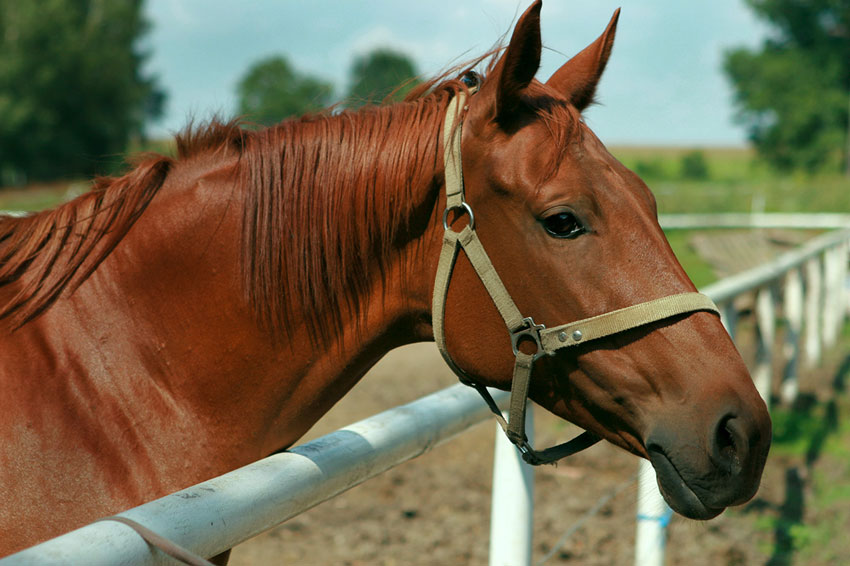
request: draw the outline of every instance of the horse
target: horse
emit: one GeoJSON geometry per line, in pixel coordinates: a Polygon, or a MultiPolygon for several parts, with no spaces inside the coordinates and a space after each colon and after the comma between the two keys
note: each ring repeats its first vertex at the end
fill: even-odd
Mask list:
{"type": "MultiPolygon", "coordinates": [[[[535,1],[520,17],[506,46],[491,56],[483,77],[467,69],[432,80],[398,103],[311,115],[254,131],[234,122],[211,121],[177,136],[177,156],[144,155],[124,177],[97,179],[91,191],[53,209],[0,221],[0,556],[234,469],[292,445],[388,351],[403,344],[436,339],[463,380],[479,388],[524,389],[533,402],[587,430],[591,442],[601,438],[653,463],[663,495],[675,511],[693,519],[708,519],[756,494],[769,447],[772,423],[746,367],[714,309],[703,301],[593,335],[595,322],[583,329],[569,325],[676,297],[694,297],[696,289],[676,259],[658,223],[655,197],[639,178],[617,161],[582,120],[612,50],[619,11],[599,38],[560,67],[546,82],[538,81],[541,1],[535,1]]],[[[539,454],[526,445],[512,413],[512,438],[526,454],[539,454]]]]}

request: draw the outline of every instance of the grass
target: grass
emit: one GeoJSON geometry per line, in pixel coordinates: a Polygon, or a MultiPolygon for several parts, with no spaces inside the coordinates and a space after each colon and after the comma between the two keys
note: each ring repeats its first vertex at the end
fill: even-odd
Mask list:
{"type": "Polygon", "coordinates": [[[611,152],[626,165],[641,175],[656,195],[660,213],[737,212],[850,212],[850,180],[838,174],[830,175],[780,174],[770,170],[751,150],[736,148],[647,148],[613,147],[611,152]],[[688,155],[696,152],[703,156],[707,170],[705,178],[689,178],[683,171],[683,163],[688,155]]]}
{"type": "Polygon", "coordinates": [[[73,181],[64,181],[20,187],[0,188],[0,210],[25,211],[40,210],[54,206],[88,190],[90,185],[85,180],[77,180],[73,181]]]}
{"type": "Polygon", "coordinates": [[[817,403],[811,410],[774,410],[772,415],[776,428],[771,457],[785,462],[787,478],[786,498],[776,514],[761,515],[755,522],[756,529],[774,532],[774,544],[767,549],[768,565],[803,564],[812,565],[847,564],[850,559],[850,547],[846,535],[847,526],[850,522],[850,421],[850,399],[845,395],[839,395],[829,400],[817,403]]]}
{"type": "Polygon", "coordinates": [[[698,288],[702,288],[718,279],[711,265],[698,255],[694,249],[689,243],[689,239],[692,233],[691,231],[681,230],[666,231],[667,238],[677,257],[691,279],[698,288]]]}

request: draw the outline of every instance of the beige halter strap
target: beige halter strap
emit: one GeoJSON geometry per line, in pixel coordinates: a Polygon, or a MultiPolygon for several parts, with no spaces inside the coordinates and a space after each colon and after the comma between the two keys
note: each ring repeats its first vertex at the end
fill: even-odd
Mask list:
{"type": "Polygon", "coordinates": [[[590,446],[601,438],[587,431],[570,441],[539,452],[529,446],[525,432],[525,414],[533,362],[545,355],[554,355],[557,350],[574,346],[678,315],[700,311],[719,312],[715,304],[705,295],[693,292],[669,296],[548,329],[521,314],[498,275],[477,235],[473,210],[465,200],[461,156],[462,123],[455,124],[463,111],[467,94],[461,90],[447,107],[443,136],[446,191],[446,208],[443,215],[444,237],[433,293],[432,316],[435,341],[443,357],[462,382],[477,389],[494,413],[507,436],[520,450],[525,461],[533,465],[551,463],[590,446]],[[485,387],[474,383],[454,361],[448,351],[444,330],[445,302],[455,262],[461,247],[486,288],[505,323],[511,338],[515,358],[508,421],[504,417],[485,387]],[[449,215],[452,210],[469,216],[468,223],[459,233],[449,227],[449,215]],[[519,343],[528,339],[538,347],[532,355],[519,351],[519,343]]]}

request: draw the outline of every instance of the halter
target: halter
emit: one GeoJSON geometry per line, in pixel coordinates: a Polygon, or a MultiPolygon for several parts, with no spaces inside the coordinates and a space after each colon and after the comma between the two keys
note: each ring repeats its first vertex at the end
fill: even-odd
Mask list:
{"type": "MultiPolygon", "coordinates": [[[[551,463],[589,447],[601,439],[597,435],[586,431],[569,441],[541,451],[534,450],[528,442],[525,432],[525,417],[529,386],[534,362],[545,355],[554,355],[557,350],[575,346],[682,314],[700,311],[719,312],[712,300],[701,293],[692,292],[668,296],[551,328],[547,328],[522,315],[503,284],[476,233],[473,209],[465,200],[461,156],[462,122],[455,126],[455,121],[465,107],[467,92],[461,91],[452,99],[447,109],[443,132],[446,198],[446,206],[443,216],[444,238],[437,270],[432,303],[433,328],[436,343],[444,359],[464,384],[474,387],[482,396],[494,414],[509,440],[518,447],[525,462],[535,465],[551,463]],[[461,247],[487,290],[507,327],[515,357],[509,409],[509,420],[505,419],[486,387],[472,382],[468,375],[455,363],[448,351],[444,330],[445,303],[455,262],[461,247]],[[448,220],[451,211],[470,216],[467,224],[459,233],[451,230],[448,220]],[[522,341],[533,341],[537,350],[530,354],[520,351],[519,346],[522,341]]],[[[474,86],[468,90],[472,95],[476,90],[474,86]]]]}

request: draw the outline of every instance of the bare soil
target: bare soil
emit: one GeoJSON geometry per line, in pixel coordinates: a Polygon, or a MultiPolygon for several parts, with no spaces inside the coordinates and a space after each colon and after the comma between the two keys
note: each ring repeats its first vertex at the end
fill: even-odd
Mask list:
{"type": "MultiPolygon", "coordinates": [[[[237,566],[276,564],[392,565],[487,564],[493,441],[497,424],[489,421],[420,457],[367,482],[233,549],[231,564],[237,566]]],[[[538,562],[552,550],[563,534],[602,498],[619,489],[619,493],[559,546],[545,564],[594,565],[633,565],[638,459],[611,445],[602,443],[560,464],[536,469],[533,562],[538,562]]],[[[776,550],[783,532],[764,526],[765,519],[793,512],[794,499],[804,492],[805,474],[793,459],[771,457],[758,496],[745,507],[732,510],[709,522],[694,522],[675,515],[669,529],[667,564],[726,566],[793,564],[776,550]]],[[[392,352],[310,432],[309,439],[457,382],[445,366],[433,344],[419,344],[392,352]]],[[[556,443],[576,433],[578,429],[540,410],[536,411],[538,445],[556,443]]],[[[831,383],[837,358],[801,387],[816,391],[820,384],[831,383]]]]}

